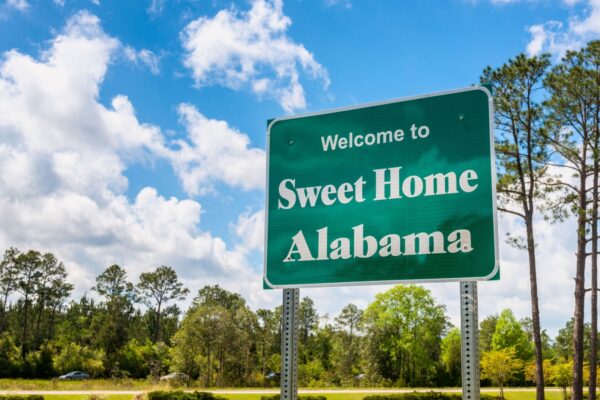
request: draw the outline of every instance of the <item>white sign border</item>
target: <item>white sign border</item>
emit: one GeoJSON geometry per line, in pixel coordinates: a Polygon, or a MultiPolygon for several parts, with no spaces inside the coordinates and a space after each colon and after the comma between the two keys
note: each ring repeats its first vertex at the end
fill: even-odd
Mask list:
{"type": "Polygon", "coordinates": [[[493,96],[486,87],[478,85],[468,87],[394,99],[385,101],[366,103],[360,105],[344,107],[315,112],[275,118],[269,122],[267,129],[267,137],[266,150],[267,156],[266,163],[265,218],[263,274],[263,282],[271,289],[281,289],[327,287],[361,286],[406,283],[458,282],[463,281],[488,281],[498,273],[500,265],[499,258],[496,185],[497,183],[494,126],[494,117],[493,96]],[[482,277],[442,278],[423,279],[344,282],[309,284],[287,285],[277,285],[270,282],[267,277],[268,236],[269,194],[270,136],[271,128],[278,122],[288,120],[335,113],[409,101],[452,94],[462,93],[470,91],[482,91],[487,95],[488,99],[490,144],[490,163],[491,161],[493,220],[495,265],[491,273],[486,276],[482,277]]]}

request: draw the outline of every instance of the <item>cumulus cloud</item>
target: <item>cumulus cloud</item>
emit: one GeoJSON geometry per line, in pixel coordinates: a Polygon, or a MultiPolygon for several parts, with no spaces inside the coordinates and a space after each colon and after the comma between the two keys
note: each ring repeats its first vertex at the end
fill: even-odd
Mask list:
{"type": "Polygon", "coordinates": [[[189,104],[182,104],[177,108],[180,118],[187,131],[187,139],[175,142],[176,151],[172,152],[171,156],[174,168],[182,183],[184,189],[189,195],[203,194],[214,189],[213,184],[218,181],[247,190],[264,188],[265,180],[265,152],[261,149],[250,147],[248,136],[229,126],[227,122],[207,118],[193,106],[189,104]]]}
{"type": "Polygon", "coordinates": [[[219,11],[213,18],[201,17],[188,24],[181,35],[186,54],[184,64],[191,69],[197,86],[218,84],[234,89],[249,87],[257,96],[273,96],[286,112],[306,108],[304,89],[300,81],[300,71],[306,72],[312,79],[319,79],[325,88],[329,85],[329,78],[326,70],[302,44],[295,43],[286,33],[291,23],[290,18],[283,14],[283,0],[254,0],[249,11],[242,12],[234,8],[219,11]]]}
{"type": "MultiPolygon", "coordinates": [[[[159,127],[139,122],[134,106],[125,95],[116,95],[107,107],[98,101],[101,86],[111,62],[123,48],[120,42],[104,32],[97,17],[86,12],[80,12],[69,19],[64,29],[51,40],[49,48],[37,58],[13,50],[4,54],[0,66],[0,225],[0,248],[16,246],[24,250],[32,248],[55,253],[65,263],[78,291],[89,290],[95,276],[109,264],[118,263],[127,268],[133,280],[141,272],[162,264],[174,266],[192,290],[205,284],[220,282],[230,289],[240,291],[256,304],[269,296],[260,289],[260,274],[251,267],[243,254],[201,227],[202,206],[195,200],[166,198],[150,187],[142,188],[131,201],[126,194],[128,181],[125,175],[128,166],[141,160],[160,158],[171,160],[180,159],[183,173],[189,164],[203,165],[212,172],[202,175],[202,182],[215,183],[217,174],[224,174],[219,160],[205,148],[206,141],[227,140],[233,153],[225,153],[225,161],[233,164],[236,156],[256,155],[254,161],[260,164],[264,160],[262,152],[249,148],[247,136],[219,121],[211,121],[187,105],[181,106],[180,111],[190,133],[190,141],[180,143],[181,153],[167,142],[159,127]]],[[[255,176],[240,180],[225,174],[224,182],[247,187],[255,176]]],[[[247,160],[242,169],[265,174],[247,160]]],[[[200,192],[201,185],[189,178],[185,181],[200,192]]]]}
{"type": "MultiPolygon", "coordinates": [[[[564,55],[567,50],[575,50],[585,45],[588,41],[600,38],[600,0],[588,0],[584,10],[584,16],[575,15],[571,17],[567,23],[554,20],[531,26],[528,30],[531,36],[531,39],[527,46],[526,50],[529,55],[538,55],[544,52],[549,52],[558,58],[564,55]]],[[[566,0],[565,3],[568,6],[574,6],[578,1],[574,0],[566,0]]]]}

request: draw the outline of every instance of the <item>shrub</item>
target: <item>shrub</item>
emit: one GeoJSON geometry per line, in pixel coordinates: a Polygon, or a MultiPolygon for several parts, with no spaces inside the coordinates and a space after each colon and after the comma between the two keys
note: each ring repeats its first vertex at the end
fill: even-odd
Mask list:
{"type": "Polygon", "coordinates": [[[169,391],[154,391],[148,393],[148,400],[225,400],[225,398],[215,395],[209,392],[197,392],[169,391]]]}
{"type": "MultiPolygon", "coordinates": [[[[319,395],[300,395],[299,397],[298,395],[298,400],[327,400],[325,396],[319,395]]],[[[275,394],[277,395],[261,396],[261,400],[280,400],[280,394],[275,394]]]]}
{"type": "Polygon", "coordinates": [[[41,395],[25,395],[21,396],[17,395],[0,395],[0,400],[44,400],[43,396],[41,395]]]}
{"type": "MultiPolygon", "coordinates": [[[[445,393],[432,391],[430,392],[412,392],[406,393],[384,394],[366,396],[363,400],[462,400],[462,394],[458,393],[445,393]]],[[[498,400],[498,397],[486,394],[480,394],[480,400],[498,400]]]]}

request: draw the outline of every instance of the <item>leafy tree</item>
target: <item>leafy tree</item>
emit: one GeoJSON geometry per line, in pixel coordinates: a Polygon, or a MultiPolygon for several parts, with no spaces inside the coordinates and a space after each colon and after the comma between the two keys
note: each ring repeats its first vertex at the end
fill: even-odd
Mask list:
{"type": "MultiPolygon", "coordinates": [[[[525,377],[527,381],[534,382],[537,378],[537,367],[535,361],[534,362],[530,362],[524,365],[525,371],[525,377]]],[[[544,382],[549,383],[547,384],[552,384],[552,368],[553,366],[551,360],[545,358],[543,362],[544,364],[544,382]]]]}
{"type": "Polygon", "coordinates": [[[198,307],[190,311],[183,320],[178,330],[172,339],[173,345],[171,349],[171,357],[172,361],[171,368],[172,372],[180,372],[184,373],[193,379],[198,377],[205,361],[202,353],[203,341],[203,336],[198,325],[202,324],[202,310],[198,307]]]}
{"type": "Polygon", "coordinates": [[[23,297],[20,303],[21,307],[21,319],[20,323],[21,331],[21,344],[22,358],[25,359],[27,353],[30,345],[30,333],[31,305],[35,296],[38,286],[42,277],[41,262],[41,253],[31,250],[26,253],[19,254],[16,260],[16,274],[15,278],[16,286],[16,291],[20,293],[23,297]]]}
{"type": "Polygon", "coordinates": [[[187,373],[192,377],[200,377],[205,386],[222,386],[226,384],[238,385],[248,381],[254,364],[253,351],[256,347],[253,338],[258,326],[258,322],[255,314],[251,312],[240,295],[229,292],[217,286],[207,286],[202,289],[184,318],[179,329],[173,338],[173,345],[172,356],[173,360],[172,369],[187,373]]]}
{"type": "Polygon", "coordinates": [[[479,336],[480,340],[480,349],[481,353],[492,349],[492,338],[496,329],[496,325],[498,320],[498,315],[490,315],[485,318],[480,324],[480,332],[479,336]]]}
{"type": "Polygon", "coordinates": [[[127,274],[125,270],[118,265],[114,264],[109,267],[96,278],[96,284],[92,289],[105,299],[109,303],[113,301],[124,299],[131,301],[135,298],[135,292],[133,284],[127,281],[127,274]]]}
{"type": "Polygon", "coordinates": [[[131,339],[124,347],[119,350],[118,359],[119,367],[128,373],[129,376],[136,378],[143,378],[150,376],[156,379],[168,370],[169,360],[168,348],[162,342],[154,343],[148,338],[145,343],[140,343],[135,339],[131,339]]]}
{"type": "Polygon", "coordinates": [[[567,389],[572,386],[573,378],[572,370],[573,370],[573,361],[563,361],[555,364],[550,368],[550,382],[561,388],[563,400],[568,400],[567,389]]]}
{"type": "Polygon", "coordinates": [[[359,349],[356,336],[362,319],[363,311],[353,304],[348,304],[342,309],[340,313],[335,319],[336,325],[340,330],[339,334],[341,342],[336,353],[339,360],[339,372],[344,378],[349,379],[353,374],[359,360],[359,349]]]}
{"type": "Polygon", "coordinates": [[[492,338],[492,350],[498,350],[512,348],[514,349],[516,357],[523,361],[531,359],[532,354],[531,343],[528,339],[527,335],[523,328],[510,309],[504,309],[501,313],[496,324],[496,328],[492,338]]]}
{"type": "MultiPolygon", "coordinates": [[[[133,301],[135,298],[135,292],[133,284],[127,281],[127,276],[126,271],[116,264],[109,267],[96,278],[96,284],[92,289],[105,299],[104,308],[101,313],[97,313],[92,320],[92,330],[95,331],[94,341],[104,352],[111,362],[113,356],[128,340],[131,318],[134,312],[133,305],[133,301]]],[[[112,370],[114,366],[110,363],[107,367],[107,370],[112,370]]]]}
{"type": "Polygon", "coordinates": [[[436,304],[429,291],[421,287],[412,285],[399,285],[387,291],[376,295],[376,300],[368,306],[363,316],[367,341],[364,355],[368,364],[368,373],[372,376],[378,376],[401,385],[424,386],[431,384],[435,378],[436,372],[435,366],[440,357],[442,337],[445,333],[448,325],[444,307],[436,304]]]}
{"type": "Polygon", "coordinates": [[[57,313],[68,297],[73,289],[73,285],[67,282],[67,273],[62,262],[59,262],[54,255],[50,253],[46,253],[41,257],[40,268],[41,275],[36,290],[36,294],[37,300],[36,305],[37,313],[34,332],[35,344],[36,347],[42,344],[46,338],[53,337],[54,323],[57,313]]]}
{"type": "Polygon", "coordinates": [[[491,350],[483,353],[481,359],[481,377],[484,379],[488,379],[493,383],[499,387],[501,399],[504,399],[504,387],[508,381],[518,373],[520,372],[523,367],[523,362],[516,357],[514,348],[505,348],[500,350],[491,350]]]}
{"type": "Polygon", "coordinates": [[[77,301],[72,300],[67,307],[64,313],[62,320],[58,326],[57,331],[57,340],[59,345],[63,346],[70,343],[74,343],[83,346],[88,346],[92,344],[96,333],[92,328],[92,322],[94,318],[99,312],[99,308],[93,300],[84,295],[77,301]]]}
{"type": "Polygon", "coordinates": [[[5,332],[0,337],[0,377],[5,378],[10,378],[15,376],[20,373],[22,366],[21,353],[19,347],[16,345],[14,340],[9,333],[5,332]]]}
{"type": "Polygon", "coordinates": [[[449,386],[459,386],[461,381],[461,333],[459,328],[452,328],[443,339],[441,345],[441,362],[447,377],[447,382],[449,382],[449,386]]]}
{"type": "Polygon", "coordinates": [[[314,306],[314,301],[308,297],[304,297],[301,301],[299,307],[299,320],[300,342],[301,344],[306,345],[310,334],[318,325],[319,316],[314,306]]]}
{"type": "Polygon", "coordinates": [[[151,336],[154,341],[162,340],[161,333],[161,312],[164,305],[171,301],[184,300],[189,291],[178,279],[176,272],[172,268],[165,266],[161,266],[152,272],[148,272],[140,274],[140,280],[137,286],[140,301],[155,313],[155,322],[151,336]]]}
{"type": "Polygon", "coordinates": [[[61,373],[66,373],[75,370],[80,370],[88,372],[91,376],[99,376],[104,370],[104,354],[102,350],[94,350],[86,346],[81,346],[74,343],[70,343],[61,349],[61,351],[55,356],[53,361],[54,369],[61,373]]]}
{"type": "Polygon", "coordinates": [[[200,289],[197,296],[193,300],[191,308],[202,306],[222,306],[229,310],[233,310],[245,306],[245,301],[240,294],[230,292],[222,288],[218,285],[208,285],[200,289]]]}
{"type": "MultiPolygon", "coordinates": [[[[573,321],[571,318],[565,325],[565,327],[560,329],[555,339],[554,346],[555,355],[560,359],[569,360],[573,360],[573,344],[572,340],[573,334],[573,321]]],[[[589,357],[591,344],[590,342],[591,334],[591,327],[589,323],[584,325],[584,341],[583,345],[584,355],[585,359],[589,357]]]]}
{"type": "Polygon", "coordinates": [[[509,235],[509,243],[520,249],[527,250],[528,254],[533,335],[535,345],[536,375],[536,400],[544,400],[543,360],[537,285],[537,269],[535,247],[534,226],[535,202],[544,199],[545,193],[543,182],[546,174],[549,156],[545,139],[542,133],[545,115],[541,104],[537,100],[542,89],[542,80],[550,63],[548,55],[529,57],[521,54],[496,69],[486,68],[481,79],[483,83],[491,83],[494,89],[495,122],[499,135],[496,145],[499,163],[499,175],[497,189],[500,201],[499,210],[518,217],[525,226],[525,236],[509,235]]]}
{"type": "Polygon", "coordinates": [[[11,295],[15,291],[17,283],[16,281],[17,271],[17,258],[20,254],[17,249],[12,247],[6,250],[0,263],[0,294],[1,298],[0,321],[0,334],[5,330],[6,320],[6,312],[8,305],[8,300],[11,295]]]}
{"type": "Polygon", "coordinates": [[[256,313],[258,320],[258,324],[256,334],[257,353],[259,360],[259,364],[261,368],[261,374],[264,376],[267,372],[278,370],[280,366],[273,366],[273,356],[280,351],[280,343],[281,339],[280,334],[281,326],[281,306],[274,311],[265,309],[258,309],[256,313]]]}
{"type": "Polygon", "coordinates": [[[352,341],[354,335],[357,331],[363,314],[363,311],[359,309],[356,305],[352,304],[348,304],[342,309],[340,313],[335,319],[336,324],[342,329],[348,332],[350,341],[352,341]]]}

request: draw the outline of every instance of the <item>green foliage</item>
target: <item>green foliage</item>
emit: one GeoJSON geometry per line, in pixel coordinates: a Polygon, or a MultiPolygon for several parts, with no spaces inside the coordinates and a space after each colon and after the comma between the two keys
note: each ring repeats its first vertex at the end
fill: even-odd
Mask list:
{"type": "Polygon", "coordinates": [[[0,395],[0,400],[44,400],[44,397],[41,395],[0,395]]]}
{"type": "Polygon", "coordinates": [[[147,394],[148,400],[225,400],[223,397],[217,396],[209,392],[200,392],[166,391],[152,391],[147,394]]]}
{"type": "Polygon", "coordinates": [[[439,360],[441,351],[441,338],[446,331],[448,323],[444,307],[436,304],[429,291],[421,287],[413,285],[398,285],[384,293],[376,294],[376,300],[368,307],[363,316],[367,340],[365,357],[369,367],[367,373],[372,377],[380,377],[400,385],[417,386],[430,385],[436,380],[436,365],[439,360]]]}
{"type": "MultiPolygon", "coordinates": [[[[462,394],[452,393],[432,392],[416,392],[404,393],[384,394],[370,395],[363,398],[363,400],[462,400],[462,394]]],[[[480,400],[495,400],[499,398],[486,394],[480,394],[480,400]]]]}
{"type": "Polygon", "coordinates": [[[13,338],[7,333],[5,333],[0,336],[0,377],[14,377],[21,369],[20,349],[16,345],[13,338]]]}
{"type": "Polygon", "coordinates": [[[178,279],[176,272],[170,267],[162,266],[153,271],[140,274],[140,280],[137,286],[138,296],[138,300],[152,310],[154,318],[152,319],[151,336],[154,341],[162,340],[162,320],[161,320],[163,309],[168,302],[176,300],[183,300],[189,292],[178,279]]]}
{"type": "Polygon", "coordinates": [[[454,328],[448,332],[442,341],[441,348],[441,361],[446,377],[445,381],[449,383],[449,385],[455,386],[459,386],[461,382],[461,333],[459,328],[454,328]]]}
{"type": "Polygon", "coordinates": [[[491,350],[483,353],[480,361],[481,367],[481,377],[484,379],[488,379],[494,384],[498,386],[500,390],[500,397],[504,399],[503,389],[507,382],[522,370],[523,366],[523,362],[516,357],[514,348],[506,348],[499,350],[491,350]]]}
{"type": "Polygon", "coordinates": [[[480,352],[484,352],[492,349],[492,338],[496,329],[496,325],[498,320],[498,315],[490,315],[485,318],[480,324],[480,332],[479,336],[480,340],[480,352]]]}
{"type": "Polygon", "coordinates": [[[494,350],[499,350],[513,348],[517,358],[523,361],[530,360],[533,355],[533,349],[532,344],[520,323],[515,317],[511,310],[505,308],[501,313],[497,321],[491,343],[491,348],[494,350]]]}
{"type": "MultiPolygon", "coordinates": [[[[322,395],[299,395],[297,400],[327,400],[327,397],[322,395]]],[[[269,395],[267,396],[261,396],[261,400],[280,400],[281,395],[269,395]]]]}
{"type": "Polygon", "coordinates": [[[253,334],[256,330],[258,323],[256,316],[246,305],[244,300],[237,294],[231,293],[217,286],[203,288],[195,299],[192,306],[181,323],[181,327],[173,338],[172,359],[171,370],[175,372],[183,372],[193,378],[199,378],[207,388],[214,385],[221,386],[226,383],[238,385],[251,380],[254,359],[252,354],[253,334]]]}
{"type": "Polygon", "coordinates": [[[53,363],[54,369],[59,373],[63,374],[71,371],[78,370],[86,371],[92,376],[98,376],[103,373],[105,369],[104,362],[104,353],[101,349],[95,350],[88,347],[83,347],[75,343],[69,343],[58,352],[54,358],[53,363]]]}

